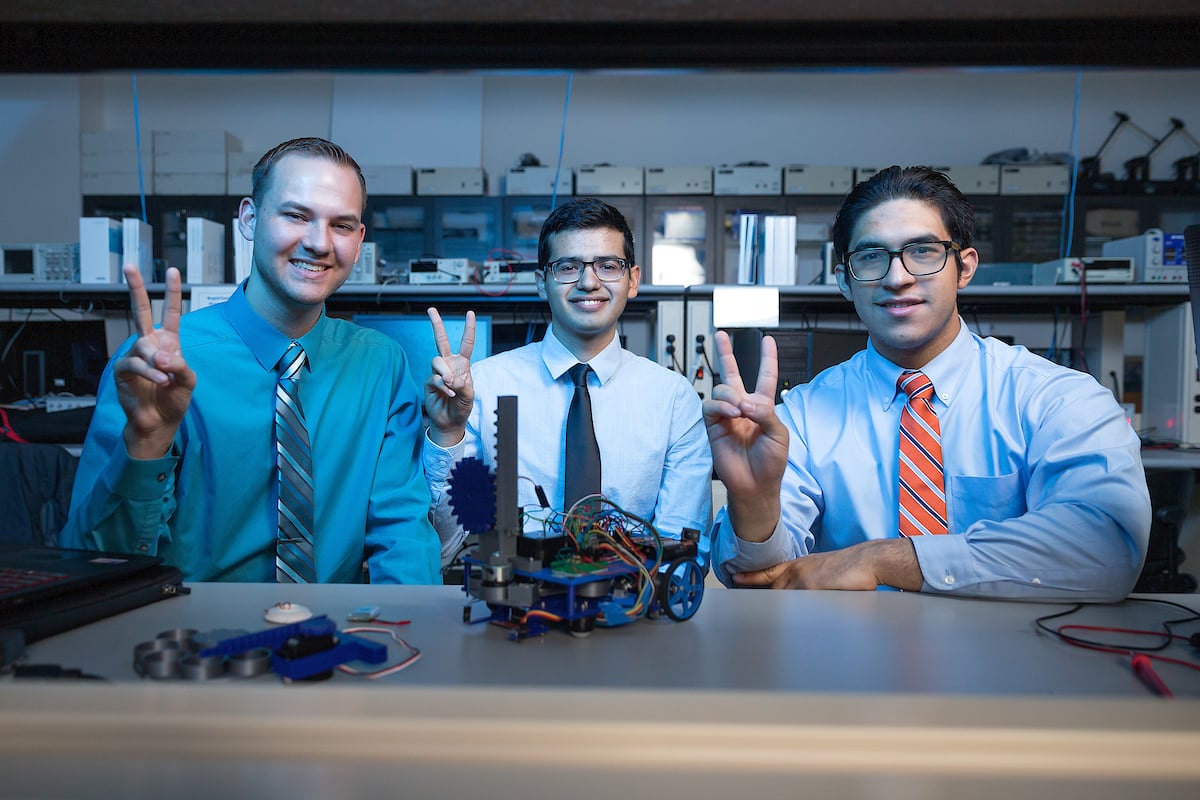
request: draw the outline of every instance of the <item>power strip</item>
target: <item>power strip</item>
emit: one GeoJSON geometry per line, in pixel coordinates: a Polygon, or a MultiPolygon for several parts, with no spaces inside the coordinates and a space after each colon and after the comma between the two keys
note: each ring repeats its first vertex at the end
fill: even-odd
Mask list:
{"type": "Polygon", "coordinates": [[[51,413],[96,406],[96,397],[92,395],[73,396],[71,395],[52,395],[46,397],[46,409],[47,413],[51,413]]]}

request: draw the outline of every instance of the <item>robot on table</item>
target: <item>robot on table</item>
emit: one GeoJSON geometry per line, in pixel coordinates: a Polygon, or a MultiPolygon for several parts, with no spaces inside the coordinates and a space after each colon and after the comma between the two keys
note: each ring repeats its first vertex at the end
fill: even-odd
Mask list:
{"type": "Polygon", "coordinates": [[[628,513],[601,495],[586,496],[563,514],[548,514],[541,537],[523,532],[523,513],[517,501],[517,397],[498,397],[496,466],[494,475],[477,459],[463,459],[452,471],[449,490],[451,506],[467,533],[478,536],[478,544],[464,556],[464,591],[473,599],[464,607],[463,618],[466,623],[491,622],[509,629],[512,640],[542,635],[555,625],[563,625],[574,635],[586,635],[596,627],[616,627],[644,617],[665,617],[679,622],[692,618],[701,603],[704,589],[704,572],[697,558],[700,532],[685,528],[679,540],[664,539],[652,524],[628,513]],[[488,614],[476,617],[473,612],[480,603],[486,604],[488,614]]]}

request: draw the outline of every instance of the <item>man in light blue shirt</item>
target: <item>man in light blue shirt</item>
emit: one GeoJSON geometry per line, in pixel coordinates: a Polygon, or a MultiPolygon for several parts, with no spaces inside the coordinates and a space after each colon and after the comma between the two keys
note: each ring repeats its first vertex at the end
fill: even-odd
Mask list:
{"type": "MultiPolygon", "coordinates": [[[[436,310],[430,310],[439,352],[424,391],[430,420],[423,459],[433,501],[434,524],[441,536],[443,563],[448,563],[461,547],[466,535],[453,513],[448,492],[450,470],[462,458],[474,455],[490,466],[495,464],[497,397],[518,395],[518,502],[534,512],[541,506],[534,487],[541,487],[554,511],[564,510],[564,433],[574,387],[567,371],[577,363],[586,363],[593,369],[588,379],[594,429],[601,460],[601,493],[623,509],[653,523],[664,536],[679,538],[684,528],[705,532],[711,519],[711,460],[697,393],[685,377],[621,348],[617,326],[628,299],[637,295],[641,269],[634,261],[633,236],[623,215],[610,204],[582,197],[560,206],[547,217],[539,237],[537,290],[550,306],[552,321],[543,340],[470,364],[474,317],[470,314],[460,351],[453,354],[436,310]]],[[[526,516],[526,531],[541,531],[545,512],[526,516]]],[[[707,563],[707,540],[701,537],[702,560],[707,563]]]]}
{"type": "Polygon", "coordinates": [[[365,182],[357,163],[338,146],[319,138],[285,142],[264,155],[254,170],[252,196],[242,200],[238,223],[242,234],[253,241],[253,270],[227,302],[183,315],[179,270],[169,269],[162,327],[155,329],[146,290],[136,268],[125,267],[137,335],[123,346],[106,369],[76,478],[71,515],[61,539],[66,546],[157,554],[195,581],[275,581],[278,528],[275,416],[277,364],[295,341],[308,357],[298,383],[312,446],[314,579],[321,582],[361,582],[365,558],[371,582],[436,583],[439,545],[428,519],[429,496],[419,462],[421,430],[420,395],[408,376],[405,352],[386,336],[325,315],[324,300],[344,283],[355,263],[364,234],[365,182]]]}
{"type": "Polygon", "coordinates": [[[868,349],[791,391],[777,409],[773,404],[777,375],[776,343],[764,337],[758,384],[750,394],[742,384],[727,335],[718,333],[717,346],[723,382],[703,405],[717,473],[727,486],[729,502],[714,525],[714,562],[723,581],[735,586],[831,589],[898,589],[991,597],[1113,602],[1125,596],[1136,582],[1146,554],[1151,512],[1138,439],[1111,393],[1087,374],[1056,365],[1025,350],[971,334],[959,316],[956,293],[970,282],[978,263],[972,207],[943,174],[924,167],[891,167],[853,189],[836,218],[833,234],[839,285],[870,333],[868,349]],[[906,394],[896,386],[901,373],[920,370],[933,384],[932,404],[940,427],[946,535],[900,536],[899,439],[906,394]]]}

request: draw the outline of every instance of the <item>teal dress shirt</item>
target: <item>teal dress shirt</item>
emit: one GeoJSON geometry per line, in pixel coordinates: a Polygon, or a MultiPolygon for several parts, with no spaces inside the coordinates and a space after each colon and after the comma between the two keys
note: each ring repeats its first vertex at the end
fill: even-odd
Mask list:
{"type": "MultiPolygon", "coordinates": [[[[194,581],[274,581],[277,526],[277,483],[274,447],[275,365],[292,341],[254,313],[244,295],[244,283],[227,302],[183,315],[180,325],[181,350],[198,379],[191,403],[169,453],[158,460],[131,460],[121,437],[127,419],[118,401],[111,365],[132,345],[126,342],[105,371],[76,478],[69,519],[62,535],[63,546],[158,554],[194,581]]],[[[408,375],[405,354],[398,344],[380,333],[324,315],[300,340],[310,361],[299,388],[313,445],[317,579],[322,582],[361,582],[366,558],[371,583],[432,583],[439,582],[439,540],[428,519],[430,499],[421,464],[421,397],[408,375]]]]}

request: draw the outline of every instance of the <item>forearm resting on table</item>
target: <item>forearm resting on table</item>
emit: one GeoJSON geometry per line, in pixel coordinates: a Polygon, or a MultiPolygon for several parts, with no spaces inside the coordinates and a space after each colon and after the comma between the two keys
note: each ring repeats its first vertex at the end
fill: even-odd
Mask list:
{"type": "Polygon", "coordinates": [[[925,583],[914,548],[910,540],[903,537],[896,539],[873,540],[848,548],[846,552],[860,551],[854,555],[865,559],[876,576],[878,584],[889,586],[907,591],[920,591],[925,583]]]}

